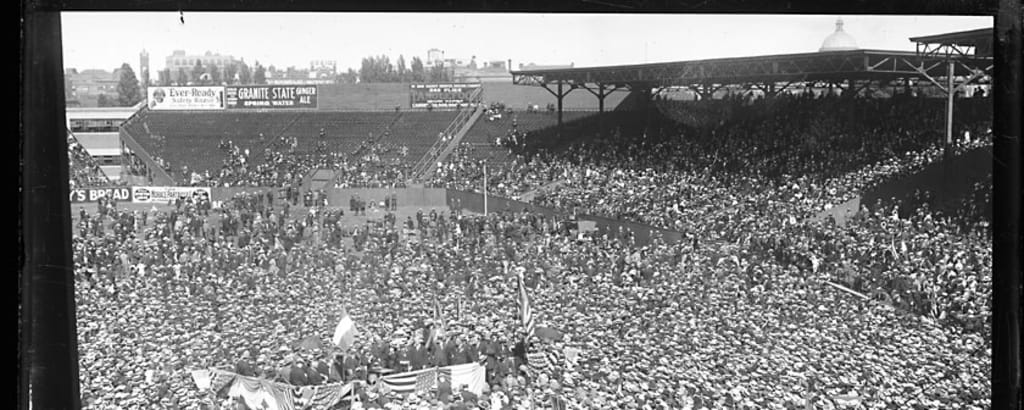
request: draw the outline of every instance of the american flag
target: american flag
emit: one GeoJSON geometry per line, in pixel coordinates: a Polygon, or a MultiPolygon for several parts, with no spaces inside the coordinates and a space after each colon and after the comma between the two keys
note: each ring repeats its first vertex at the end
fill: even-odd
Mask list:
{"type": "Polygon", "coordinates": [[[519,290],[519,297],[517,300],[517,306],[520,316],[521,323],[523,327],[526,337],[533,334],[535,325],[534,318],[530,304],[526,286],[524,280],[524,273],[522,269],[519,269],[517,276],[517,282],[519,290]]]}
{"type": "Polygon", "coordinates": [[[416,376],[415,387],[415,391],[418,393],[429,391],[429,389],[433,387],[437,380],[437,373],[436,369],[429,369],[431,370],[426,370],[420,373],[416,376]]]}
{"type": "Polygon", "coordinates": [[[530,367],[536,369],[546,369],[550,367],[550,363],[547,354],[540,352],[532,352],[527,354],[527,361],[530,367]]]}

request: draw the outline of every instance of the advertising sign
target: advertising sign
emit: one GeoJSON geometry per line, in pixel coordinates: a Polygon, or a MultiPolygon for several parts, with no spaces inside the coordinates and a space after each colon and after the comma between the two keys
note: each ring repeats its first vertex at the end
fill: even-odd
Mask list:
{"type": "Polygon", "coordinates": [[[318,91],[316,85],[261,85],[257,86],[231,86],[226,88],[226,108],[231,109],[316,109],[318,105],[317,100],[318,91]]]}
{"type": "Polygon", "coordinates": [[[137,203],[161,203],[166,204],[173,201],[178,198],[188,198],[208,200],[211,198],[211,188],[207,187],[164,187],[140,186],[131,188],[132,202],[137,203]]]}
{"type": "Polygon", "coordinates": [[[149,87],[147,91],[147,103],[150,110],[224,110],[224,87],[149,87]]]}
{"type": "Polygon", "coordinates": [[[414,108],[425,108],[429,106],[436,108],[453,108],[459,106],[466,106],[471,102],[470,98],[473,92],[480,88],[480,83],[450,83],[448,84],[415,84],[411,85],[411,106],[414,108]]]}
{"type": "Polygon", "coordinates": [[[131,189],[126,187],[120,187],[116,188],[92,188],[72,189],[70,192],[70,203],[76,203],[97,202],[100,198],[107,197],[119,202],[126,202],[131,200],[131,189]]]}

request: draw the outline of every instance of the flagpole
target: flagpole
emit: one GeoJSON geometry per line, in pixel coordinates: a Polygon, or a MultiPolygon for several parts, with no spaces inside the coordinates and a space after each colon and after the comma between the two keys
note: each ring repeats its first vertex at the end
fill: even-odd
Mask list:
{"type": "Polygon", "coordinates": [[[483,182],[483,202],[484,216],[487,216],[488,212],[488,200],[487,181],[488,183],[487,176],[487,165],[484,161],[483,168],[483,175],[484,173],[483,182]]]}

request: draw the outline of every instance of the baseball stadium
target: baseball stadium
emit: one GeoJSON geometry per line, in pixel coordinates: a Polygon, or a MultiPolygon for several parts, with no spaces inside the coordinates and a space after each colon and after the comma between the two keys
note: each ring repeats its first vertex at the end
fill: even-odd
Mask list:
{"type": "Polygon", "coordinates": [[[818,51],[626,65],[511,70],[511,81],[191,86],[150,86],[134,108],[67,108],[75,288],[82,406],[96,409],[990,409],[992,258],[992,28],[908,38],[916,51],[860,49],[839,20],[818,51]]]}

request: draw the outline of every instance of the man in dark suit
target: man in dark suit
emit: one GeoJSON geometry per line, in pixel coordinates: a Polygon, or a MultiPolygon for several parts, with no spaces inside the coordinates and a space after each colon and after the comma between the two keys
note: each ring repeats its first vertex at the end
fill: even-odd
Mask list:
{"type": "Polygon", "coordinates": [[[235,373],[243,376],[252,377],[256,377],[255,371],[251,362],[250,361],[250,353],[248,350],[244,350],[241,357],[235,366],[235,373]]]}
{"type": "Polygon", "coordinates": [[[413,339],[412,341],[411,339],[407,347],[407,357],[409,358],[410,366],[410,370],[419,370],[423,368],[424,362],[422,354],[421,356],[421,351],[413,339]]]}
{"type": "Polygon", "coordinates": [[[304,365],[303,367],[306,373],[305,377],[308,383],[312,385],[317,385],[322,384],[325,378],[313,365],[304,365]]]}
{"type": "Polygon", "coordinates": [[[458,346],[454,338],[449,340],[445,343],[443,348],[444,350],[445,365],[449,365],[456,364],[455,360],[458,346]]]}
{"type": "Polygon", "coordinates": [[[480,350],[478,347],[479,344],[476,346],[468,342],[464,347],[464,352],[467,362],[465,363],[478,363],[481,358],[480,350]]]}
{"type": "Polygon", "coordinates": [[[459,340],[457,346],[455,354],[452,360],[453,364],[465,364],[473,362],[473,360],[470,352],[472,350],[469,345],[459,340]]]}
{"type": "Polygon", "coordinates": [[[298,386],[304,386],[309,384],[306,369],[302,362],[297,360],[293,360],[293,363],[289,370],[288,375],[288,382],[293,385],[298,386]]]}
{"type": "Polygon", "coordinates": [[[395,350],[395,357],[396,365],[394,368],[401,372],[409,371],[410,365],[410,361],[408,355],[408,351],[398,346],[395,350]]]}
{"type": "Polygon", "coordinates": [[[326,380],[330,378],[330,369],[328,363],[324,360],[319,359],[315,361],[311,367],[314,368],[321,378],[321,380],[326,380]]]}

